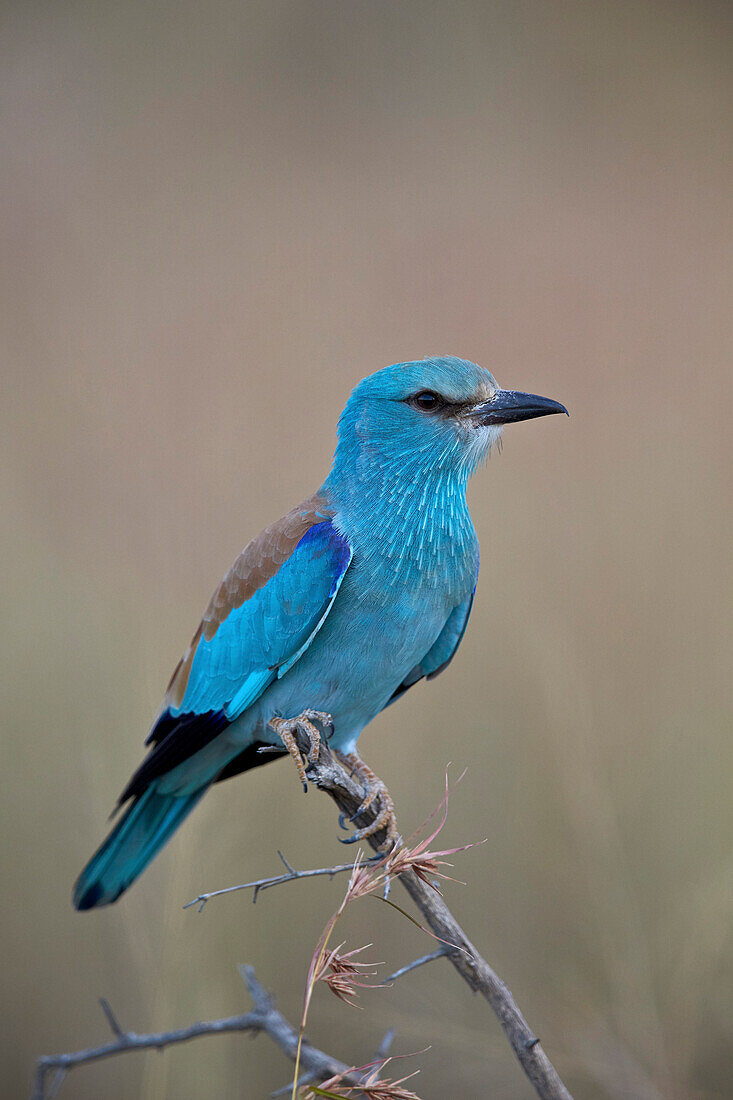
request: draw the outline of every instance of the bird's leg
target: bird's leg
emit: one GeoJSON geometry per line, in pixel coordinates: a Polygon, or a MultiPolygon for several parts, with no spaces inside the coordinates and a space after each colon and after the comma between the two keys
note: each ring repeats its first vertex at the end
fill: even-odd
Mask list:
{"type": "MultiPolygon", "coordinates": [[[[352,821],[377,801],[379,806],[379,812],[371,824],[357,830],[347,838],[338,838],[344,843],[355,843],[386,829],[387,835],[384,847],[391,848],[398,837],[395,809],[392,799],[385,784],[365,763],[356,752],[344,753],[334,750],[334,754],[342,764],[346,767],[365,789],[365,797],[356,812],[352,817],[352,821]]],[[[340,820],[343,826],[344,815],[341,815],[340,820]]]]}
{"type": "Polygon", "coordinates": [[[271,718],[268,724],[280,738],[295,763],[304,791],[307,791],[306,765],[294,735],[299,732],[305,736],[309,743],[307,758],[310,763],[316,763],[318,760],[321,742],[321,735],[312,721],[318,721],[326,729],[333,726],[331,715],[327,713],[308,708],[295,717],[289,719],[278,717],[271,718]]]}

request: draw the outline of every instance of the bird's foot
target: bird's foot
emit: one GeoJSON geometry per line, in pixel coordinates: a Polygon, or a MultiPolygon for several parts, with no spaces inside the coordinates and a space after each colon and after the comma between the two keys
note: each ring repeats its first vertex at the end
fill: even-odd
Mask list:
{"type": "Polygon", "coordinates": [[[344,814],[340,815],[339,821],[343,829],[348,828],[347,821],[353,822],[357,817],[377,802],[379,808],[377,815],[372,823],[355,831],[347,838],[339,838],[342,843],[351,844],[362,840],[386,829],[386,836],[382,848],[389,851],[399,837],[394,804],[385,784],[361,759],[357,753],[344,753],[333,751],[339,760],[351,773],[365,789],[365,797],[354,815],[348,820],[344,814]]]}
{"type": "Polygon", "coordinates": [[[288,719],[274,716],[267,724],[279,736],[295,763],[304,791],[308,789],[306,773],[306,763],[297,743],[295,734],[300,733],[308,740],[309,746],[307,757],[308,763],[316,763],[319,756],[322,735],[313,723],[317,720],[325,730],[334,726],[330,714],[308,708],[295,717],[288,719]]]}

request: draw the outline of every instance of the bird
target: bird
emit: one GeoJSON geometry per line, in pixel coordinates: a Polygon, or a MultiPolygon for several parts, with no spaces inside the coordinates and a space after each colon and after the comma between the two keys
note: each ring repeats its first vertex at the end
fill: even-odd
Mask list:
{"type": "Polygon", "coordinates": [[[322,730],[333,752],[365,789],[363,808],[375,803],[376,820],[345,838],[351,843],[384,828],[388,838],[397,836],[394,807],[386,786],[359,757],[356,740],[376,715],[420,681],[434,679],[450,664],[466,631],[478,578],[479,545],[466,500],[468,478],[482,465],[507,424],[568,411],[558,401],[500,388],[490,371],[461,357],[441,356],[390,365],[362,379],[353,390],[340,418],[332,469],[319,489],[246,546],[218,586],[190,643],[176,667],[145,745],[150,749],[119,797],[117,809],[125,811],[80,874],[72,894],[75,909],[88,910],[114,903],[138,877],[212,785],[290,753],[305,785],[307,764],[297,746],[297,733],[304,734],[314,760],[322,730]]]}

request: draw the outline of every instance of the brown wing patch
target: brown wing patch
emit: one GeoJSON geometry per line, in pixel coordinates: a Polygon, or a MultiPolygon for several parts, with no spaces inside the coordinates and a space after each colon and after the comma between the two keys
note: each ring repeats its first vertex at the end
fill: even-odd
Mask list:
{"type": "Polygon", "coordinates": [[[270,579],[293,552],[299,541],[312,526],[334,516],[323,494],[316,493],[266,529],[246,546],[225,576],[214,594],[192,641],[175,670],[168,686],[165,703],[169,706],[179,707],[184,697],[196,649],[202,637],[209,642],[214,636],[219,626],[233,610],[239,607],[270,579]]]}

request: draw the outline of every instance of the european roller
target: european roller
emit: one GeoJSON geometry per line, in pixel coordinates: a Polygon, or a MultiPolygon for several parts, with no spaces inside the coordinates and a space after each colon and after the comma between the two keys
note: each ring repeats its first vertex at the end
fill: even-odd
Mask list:
{"type": "Polygon", "coordinates": [[[355,841],[380,828],[395,836],[394,810],[386,788],[357,755],[357,738],[374,717],[419,681],[435,677],[449,665],[466,631],[478,576],[479,546],[466,501],[466,485],[508,423],[568,411],[554,400],[499,388],[491,372],[454,356],[391,365],[362,380],[353,391],[339,420],[337,445],[331,471],[317,491],[247,545],[215,591],[196,633],[174,672],[147,742],[150,750],[119,797],[125,811],[75,883],[74,905],[83,910],[113,903],[131,885],[212,785],[290,752],[304,781],[306,769],[294,736],[300,730],[316,752],[321,725],[335,754],[365,787],[365,804],[379,808],[376,822],[348,837],[355,841]]]}

